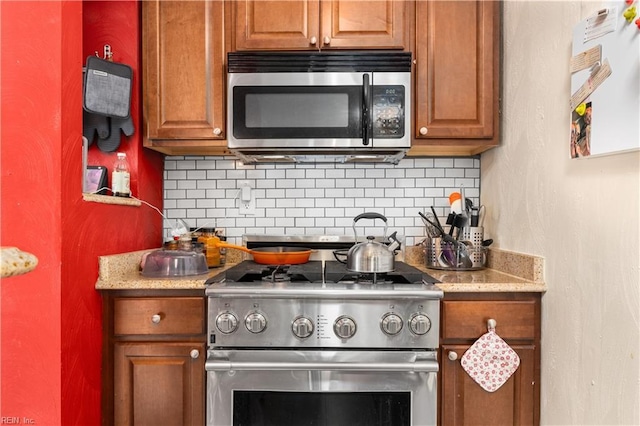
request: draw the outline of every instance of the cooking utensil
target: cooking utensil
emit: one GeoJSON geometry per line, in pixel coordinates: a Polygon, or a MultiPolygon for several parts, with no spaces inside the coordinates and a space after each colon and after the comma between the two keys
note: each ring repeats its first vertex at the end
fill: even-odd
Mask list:
{"type": "Polygon", "coordinates": [[[432,206],[430,207],[436,222],[437,227],[440,231],[443,235],[444,234],[444,230],[435,211],[435,208],[432,206]]]}
{"type": "Polygon", "coordinates": [[[465,198],[465,208],[468,214],[471,212],[474,207],[473,202],[470,198],[465,198]]]}
{"type": "Polygon", "coordinates": [[[484,205],[481,205],[478,209],[478,226],[483,227],[485,218],[486,210],[484,205]]]}
{"type": "Polygon", "coordinates": [[[281,246],[269,247],[262,247],[253,249],[249,249],[245,247],[221,242],[215,244],[215,246],[219,248],[230,248],[240,250],[248,253],[252,255],[255,263],[269,265],[285,265],[302,264],[308,262],[312,250],[307,248],[281,246]]]}
{"type": "Polygon", "coordinates": [[[362,219],[381,219],[385,223],[384,238],[386,241],[387,219],[384,215],[373,212],[367,212],[359,215],[353,220],[353,227],[356,244],[350,248],[347,254],[347,270],[354,272],[365,273],[381,273],[392,272],[395,268],[395,249],[400,245],[395,232],[389,237],[392,243],[388,246],[376,241],[374,236],[367,236],[367,241],[362,243],[357,243],[358,239],[356,227],[356,223],[362,219]]]}
{"type": "Polygon", "coordinates": [[[441,251],[440,255],[438,259],[440,266],[448,268],[454,268],[456,265],[456,249],[454,243],[441,243],[441,251]]]}
{"type": "Polygon", "coordinates": [[[486,239],[488,240],[483,240],[481,245],[484,247],[488,247],[489,246],[493,243],[493,239],[486,239]]]}
{"type": "Polygon", "coordinates": [[[418,212],[422,219],[425,225],[427,235],[431,238],[435,238],[440,236],[441,235],[440,231],[437,226],[438,225],[428,217],[421,212],[420,211],[418,212]]]}
{"type": "Polygon", "coordinates": [[[471,217],[470,221],[471,227],[478,227],[479,221],[479,208],[478,208],[474,206],[471,210],[471,217]]]}
{"type": "Polygon", "coordinates": [[[462,228],[466,225],[467,219],[464,215],[460,214],[452,213],[452,217],[451,221],[447,220],[447,223],[451,225],[449,231],[449,236],[453,236],[454,231],[456,231],[456,239],[460,239],[459,238],[462,232],[462,228]]]}
{"type": "Polygon", "coordinates": [[[473,249],[473,244],[467,241],[463,241],[462,244],[459,244],[458,259],[458,267],[466,268],[470,268],[474,265],[470,257],[467,249],[468,245],[473,249]]]}

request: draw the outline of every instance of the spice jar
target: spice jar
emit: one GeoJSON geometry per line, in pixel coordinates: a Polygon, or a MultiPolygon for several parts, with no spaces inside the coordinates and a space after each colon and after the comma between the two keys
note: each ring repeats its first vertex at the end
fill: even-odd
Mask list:
{"type": "Polygon", "coordinates": [[[201,228],[201,237],[198,237],[198,242],[203,243],[204,247],[204,251],[206,259],[207,265],[209,268],[221,266],[220,257],[220,253],[219,249],[216,244],[220,242],[220,240],[215,234],[215,228],[201,228]]]}
{"type": "Polygon", "coordinates": [[[173,238],[175,239],[168,241],[164,243],[163,248],[166,250],[178,250],[178,239],[173,238]]]}
{"type": "MultiPolygon", "coordinates": [[[[219,249],[220,257],[220,264],[224,266],[226,262],[226,248],[222,247],[219,249]]],[[[220,241],[224,243],[225,242],[227,241],[227,238],[224,236],[219,236],[220,241]]]]}
{"type": "Polygon", "coordinates": [[[190,251],[192,250],[192,246],[191,235],[188,233],[181,235],[178,241],[178,249],[184,251],[190,251]]]}
{"type": "MultiPolygon", "coordinates": [[[[221,247],[219,248],[220,256],[220,263],[223,267],[224,266],[226,262],[226,249],[225,247],[221,247]]],[[[221,242],[225,243],[227,240],[226,236],[224,234],[224,229],[216,229],[215,235],[219,238],[221,242]]]]}

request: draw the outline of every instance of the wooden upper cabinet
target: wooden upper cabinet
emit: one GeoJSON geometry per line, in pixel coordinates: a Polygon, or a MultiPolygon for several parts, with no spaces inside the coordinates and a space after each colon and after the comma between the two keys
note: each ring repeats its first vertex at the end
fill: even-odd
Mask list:
{"type": "Polygon", "coordinates": [[[157,148],[167,141],[176,140],[208,140],[205,144],[218,139],[225,145],[225,82],[224,9],[225,3],[220,1],[174,1],[157,0],[142,2],[142,52],[143,72],[142,79],[144,106],[145,146],[157,148]]]}
{"type": "Polygon", "coordinates": [[[417,1],[416,6],[416,42],[414,53],[416,62],[415,79],[415,140],[413,153],[419,153],[421,148],[428,147],[434,154],[439,148],[445,153],[476,154],[498,144],[499,132],[499,93],[500,37],[500,2],[490,1],[417,1]]]}
{"type": "Polygon", "coordinates": [[[407,2],[400,0],[365,1],[359,0],[346,1],[336,0],[301,0],[291,1],[239,0],[235,2],[235,50],[293,50],[342,49],[405,49],[407,37],[405,33],[409,26],[405,24],[407,2]]]}
{"type": "Polygon", "coordinates": [[[312,38],[316,37],[316,44],[319,25],[319,0],[274,1],[254,0],[239,0],[233,2],[235,6],[235,50],[246,50],[305,49],[312,48],[312,38]]]}

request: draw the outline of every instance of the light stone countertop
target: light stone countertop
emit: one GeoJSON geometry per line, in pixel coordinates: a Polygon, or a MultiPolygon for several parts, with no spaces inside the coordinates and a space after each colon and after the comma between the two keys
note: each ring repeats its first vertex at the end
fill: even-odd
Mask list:
{"type": "MultiPolygon", "coordinates": [[[[406,247],[405,252],[405,261],[424,271],[441,282],[436,285],[445,292],[546,292],[546,286],[543,280],[543,259],[539,257],[496,249],[489,250],[488,267],[482,270],[468,271],[434,270],[424,267],[422,247],[406,247]]],[[[171,290],[184,289],[205,289],[205,280],[222,272],[242,260],[242,252],[228,248],[227,255],[227,263],[225,267],[211,269],[207,274],[181,278],[144,278],[139,271],[139,265],[143,254],[153,250],[146,250],[114,255],[99,257],[99,277],[94,288],[98,290],[118,290],[163,289],[171,290]]]]}

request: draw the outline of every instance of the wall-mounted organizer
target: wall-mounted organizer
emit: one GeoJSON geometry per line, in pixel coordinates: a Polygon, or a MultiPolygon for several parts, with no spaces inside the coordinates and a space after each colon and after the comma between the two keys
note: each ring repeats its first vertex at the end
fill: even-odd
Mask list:
{"type": "Polygon", "coordinates": [[[623,1],[607,2],[589,17],[574,27],[571,66],[571,98],[569,107],[571,112],[571,131],[570,152],[571,158],[586,158],[595,156],[640,150],[640,95],[639,65],[640,61],[640,29],[635,4],[627,6],[623,1]]]}

